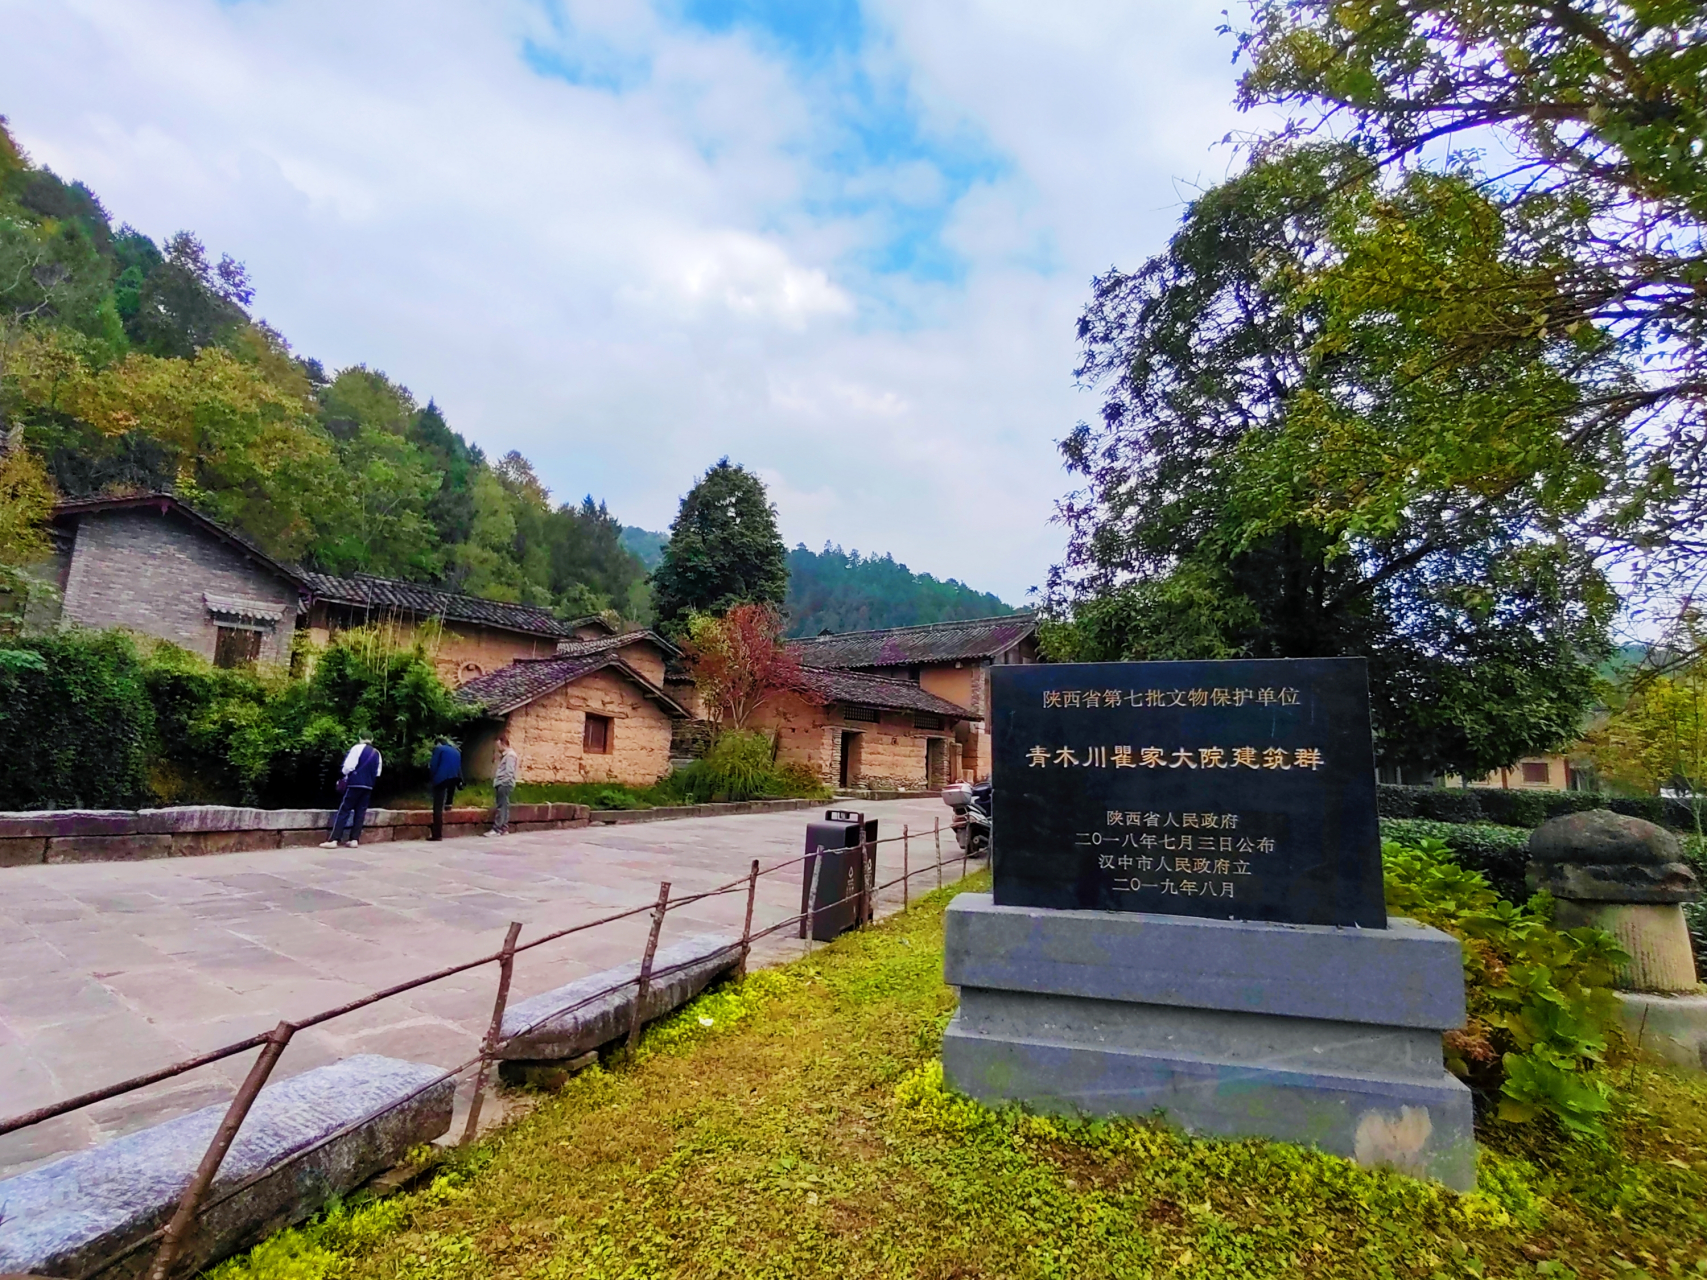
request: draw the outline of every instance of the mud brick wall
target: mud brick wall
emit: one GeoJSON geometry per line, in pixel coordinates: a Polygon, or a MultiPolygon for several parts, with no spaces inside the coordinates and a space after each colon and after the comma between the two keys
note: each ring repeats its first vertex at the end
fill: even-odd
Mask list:
{"type": "MultiPolygon", "coordinates": [[[[510,736],[519,758],[519,777],[526,782],[617,782],[638,786],[652,785],[669,771],[672,719],[625,678],[608,671],[594,673],[518,709],[507,719],[510,736]],[[583,748],[585,719],[588,712],[612,718],[608,753],[586,753],[583,748]]],[[[491,766],[480,757],[485,776],[490,776],[491,766]]]]}
{"type": "Polygon", "coordinates": [[[840,777],[842,732],[851,731],[859,734],[857,769],[851,770],[850,785],[865,779],[880,778],[922,789],[927,785],[926,743],[929,738],[951,738],[942,730],[925,731],[914,728],[911,713],[884,711],[879,723],[843,720],[838,705],[813,705],[795,695],[788,695],[760,711],[751,726],[779,734],[778,762],[805,764],[828,782],[840,777]]]}

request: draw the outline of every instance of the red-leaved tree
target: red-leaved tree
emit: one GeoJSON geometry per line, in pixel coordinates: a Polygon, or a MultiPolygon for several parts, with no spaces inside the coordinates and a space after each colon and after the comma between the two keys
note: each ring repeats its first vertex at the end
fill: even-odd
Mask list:
{"type": "Polygon", "coordinates": [[[764,604],[739,604],[720,618],[698,613],[690,619],[684,649],[709,720],[741,730],[758,710],[782,695],[793,693],[814,704],[825,701],[783,639],[781,614],[764,604]]]}

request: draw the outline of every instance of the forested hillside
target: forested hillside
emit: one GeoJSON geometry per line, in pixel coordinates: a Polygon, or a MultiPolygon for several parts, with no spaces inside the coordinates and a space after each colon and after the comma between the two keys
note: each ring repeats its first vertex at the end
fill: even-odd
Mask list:
{"type": "Polygon", "coordinates": [[[635,527],[626,526],[621,529],[620,539],[622,546],[636,556],[648,570],[655,569],[661,561],[664,547],[669,540],[667,534],[645,530],[635,527]]]}
{"type": "Polygon", "coordinates": [[[486,596],[542,604],[572,615],[610,606],[636,616],[648,612],[643,564],[620,545],[621,523],[597,502],[555,505],[527,459],[514,451],[493,462],[452,428],[439,408],[377,370],[358,365],[330,374],[251,313],[254,294],[242,265],[227,255],[214,262],[194,235],[182,231],[161,245],[127,225],[116,225],[93,191],[28,162],[0,122],[0,509],[0,541],[18,537],[49,497],[41,473],[66,497],[105,491],[171,489],[213,517],[233,525],[276,556],[340,574],[362,571],[438,584],[486,596]]]}
{"type": "Polygon", "coordinates": [[[912,625],[1013,613],[1013,608],[992,594],[979,592],[955,580],[940,581],[928,574],[912,572],[889,556],[862,555],[829,545],[817,554],[800,545],[788,554],[789,583],[785,606],[791,636],[817,635],[822,630],[842,631],[912,625]]]}

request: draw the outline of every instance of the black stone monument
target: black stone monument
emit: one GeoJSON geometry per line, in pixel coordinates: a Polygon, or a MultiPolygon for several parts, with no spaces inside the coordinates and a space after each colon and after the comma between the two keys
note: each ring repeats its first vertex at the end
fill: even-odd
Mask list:
{"type": "Polygon", "coordinates": [[[1354,658],[997,666],[992,671],[994,902],[999,906],[1116,910],[1311,925],[1386,927],[1365,661],[1354,658]]]}

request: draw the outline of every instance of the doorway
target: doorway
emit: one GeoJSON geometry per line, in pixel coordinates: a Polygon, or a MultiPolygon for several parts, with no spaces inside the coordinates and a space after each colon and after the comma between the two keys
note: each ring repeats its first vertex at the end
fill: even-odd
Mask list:
{"type": "Polygon", "coordinates": [[[942,738],[929,738],[926,742],[926,785],[928,790],[939,791],[947,784],[947,741],[942,738]]]}
{"type": "Polygon", "coordinates": [[[858,731],[843,731],[840,736],[839,786],[846,788],[858,781],[860,774],[860,740],[862,736],[858,731]]]}

